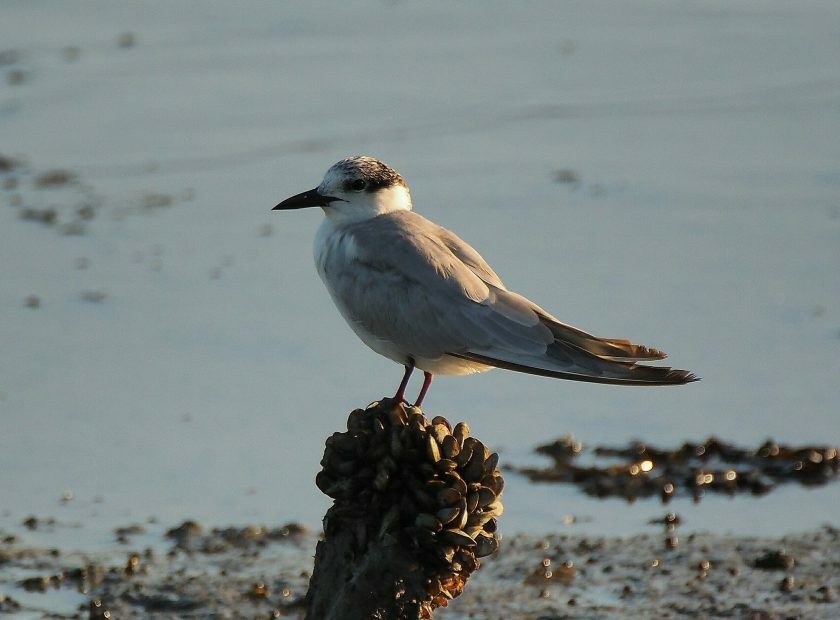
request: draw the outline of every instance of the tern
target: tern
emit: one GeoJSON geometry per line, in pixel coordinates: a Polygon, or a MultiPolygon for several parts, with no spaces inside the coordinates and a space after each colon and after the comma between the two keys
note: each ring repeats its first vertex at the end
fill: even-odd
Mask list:
{"type": "Polygon", "coordinates": [[[685,384],[699,379],[688,371],[637,363],[666,358],[666,353],[622,339],[601,338],[563,323],[533,302],[509,289],[477,251],[454,233],[413,212],[409,189],[399,172],[373,157],[355,156],[340,161],[330,167],[318,187],[283,200],[272,211],[321,206],[326,217],[317,231],[313,248],[317,270],[340,313],[363,342],[374,351],[406,367],[394,399],[401,403],[412,371],[417,368],[424,372],[424,382],[414,405],[420,407],[435,374],[464,375],[499,368],[561,379],[620,385],[666,385],[685,384]]]}

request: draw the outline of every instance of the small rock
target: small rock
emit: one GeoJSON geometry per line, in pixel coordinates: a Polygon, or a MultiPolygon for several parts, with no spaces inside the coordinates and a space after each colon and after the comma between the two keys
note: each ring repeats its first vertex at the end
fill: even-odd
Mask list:
{"type": "Polygon", "coordinates": [[[18,166],[18,162],[12,158],[4,155],[0,155],[0,172],[7,172],[13,169],[18,166]]]}
{"type": "Polygon", "coordinates": [[[131,576],[137,574],[140,566],[140,559],[139,554],[133,553],[128,556],[126,565],[124,569],[125,574],[131,576]]]}
{"type": "Polygon", "coordinates": [[[96,213],[95,208],[91,205],[83,205],[77,209],[77,214],[80,219],[85,220],[91,220],[95,217],[96,213]]]}
{"type": "Polygon", "coordinates": [[[73,173],[67,170],[59,169],[43,172],[35,178],[34,183],[35,187],[40,188],[52,188],[59,187],[77,182],[77,176],[73,173]]]}
{"type": "Polygon", "coordinates": [[[21,607],[20,603],[10,597],[0,594],[0,613],[13,613],[19,611],[21,607]]]}
{"type": "Polygon", "coordinates": [[[36,221],[47,225],[51,225],[57,222],[57,212],[53,209],[49,208],[45,209],[40,209],[26,208],[20,212],[20,217],[25,220],[36,221]]]}
{"type": "Polygon", "coordinates": [[[74,46],[69,46],[64,48],[63,53],[64,60],[68,62],[73,62],[79,59],[81,53],[79,48],[74,46]]]}
{"type": "Polygon", "coordinates": [[[265,599],[269,597],[269,589],[263,582],[258,582],[253,585],[247,593],[247,597],[254,599],[265,599]]]}
{"type": "Polygon", "coordinates": [[[45,592],[51,585],[58,587],[63,579],[61,574],[49,576],[37,576],[24,579],[18,582],[23,589],[29,592],[45,592]]]}
{"type": "Polygon", "coordinates": [[[791,570],[795,565],[795,559],[791,556],[787,555],[785,551],[782,549],[767,552],[754,560],[753,567],[766,570],[791,570]]]}
{"type": "Polygon", "coordinates": [[[88,609],[88,616],[89,620],[110,620],[112,616],[111,612],[106,608],[101,600],[96,599],[90,601],[88,609]]]}
{"type": "Polygon", "coordinates": [[[824,585],[817,589],[818,596],[816,600],[821,603],[834,603],[837,599],[837,593],[835,589],[830,585],[824,585]]]}
{"type": "Polygon", "coordinates": [[[87,290],[80,293],[81,300],[92,303],[100,303],[104,301],[107,297],[107,293],[103,291],[91,290],[87,290]]]}
{"type": "Polygon", "coordinates": [[[6,76],[7,82],[11,85],[19,85],[23,83],[26,79],[26,74],[23,70],[17,69],[13,69],[8,71],[6,76]]]}
{"type": "Polygon", "coordinates": [[[166,533],[166,537],[174,540],[178,546],[185,546],[194,538],[200,536],[203,532],[203,527],[199,524],[191,520],[184,521],[180,526],[169,529],[166,533]]]}
{"type": "Polygon", "coordinates": [[[141,197],[141,206],[145,209],[150,209],[150,210],[163,208],[171,206],[173,203],[173,198],[169,195],[160,193],[146,192],[141,197]]]}
{"type": "Polygon", "coordinates": [[[785,593],[789,593],[793,591],[795,585],[795,581],[793,576],[787,575],[789,576],[784,577],[779,584],[779,590],[785,593]]]}
{"type": "Polygon", "coordinates": [[[130,48],[135,46],[137,41],[135,33],[129,32],[123,32],[118,38],[117,43],[118,47],[125,49],[130,48]]]}
{"type": "Polygon", "coordinates": [[[138,524],[134,524],[126,526],[114,528],[114,532],[117,537],[125,537],[135,535],[144,534],[146,531],[144,527],[138,524]]]}
{"type": "Polygon", "coordinates": [[[580,176],[578,172],[572,169],[560,169],[554,172],[554,182],[561,184],[567,184],[574,187],[580,186],[580,176]]]}
{"type": "Polygon", "coordinates": [[[86,232],[86,228],[82,220],[75,220],[64,224],[61,228],[61,233],[67,236],[83,236],[86,232]]]}
{"type": "Polygon", "coordinates": [[[573,562],[569,560],[567,560],[560,565],[555,571],[554,574],[556,578],[565,583],[571,583],[575,579],[576,573],[576,569],[573,562]]]}

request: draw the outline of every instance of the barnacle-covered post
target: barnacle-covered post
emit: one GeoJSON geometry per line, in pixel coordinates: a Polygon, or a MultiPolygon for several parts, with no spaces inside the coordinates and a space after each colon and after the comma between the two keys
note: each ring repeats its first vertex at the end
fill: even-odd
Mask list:
{"type": "Polygon", "coordinates": [[[318,487],[335,501],[324,518],[325,539],[317,544],[314,568],[306,598],[307,616],[310,620],[366,620],[372,618],[409,620],[431,618],[433,611],[461,593],[470,574],[479,567],[479,558],[494,553],[498,549],[497,518],[504,511],[500,499],[505,482],[497,468],[498,456],[469,434],[468,424],[462,422],[453,427],[441,416],[429,421],[420,410],[389,398],[350,413],[346,432],[333,434],[326,442],[321,471],[315,480],[318,487]]]}

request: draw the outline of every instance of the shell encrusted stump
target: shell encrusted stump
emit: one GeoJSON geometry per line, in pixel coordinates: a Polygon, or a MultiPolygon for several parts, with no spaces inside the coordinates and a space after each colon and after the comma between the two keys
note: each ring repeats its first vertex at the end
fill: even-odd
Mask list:
{"type": "Polygon", "coordinates": [[[419,409],[388,398],[350,413],[346,431],[328,437],[316,485],[335,502],[324,518],[324,539],[317,544],[315,563],[306,600],[307,616],[310,620],[350,620],[375,618],[408,620],[430,618],[434,610],[460,595],[471,573],[479,567],[479,559],[498,550],[497,519],[504,511],[500,499],[505,481],[497,468],[499,457],[471,435],[466,422],[453,426],[440,415],[429,421],[419,409]]]}

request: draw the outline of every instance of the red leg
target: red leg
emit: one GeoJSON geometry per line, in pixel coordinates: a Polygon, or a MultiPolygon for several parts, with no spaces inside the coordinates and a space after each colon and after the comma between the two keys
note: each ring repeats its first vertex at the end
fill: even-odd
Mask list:
{"type": "Polygon", "coordinates": [[[420,407],[425,396],[432,382],[433,374],[429,372],[424,371],[424,381],[416,402],[414,406],[420,407]]]}
{"type": "Polygon", "coordinates": [[[405,373],[397,392],[394,398],[397,402],[402,402],[405,400],[404,396],[407,385],[410,377],[414,369],[414,365],[413,361],[410,361],[410,365],[405,365],[405,373]]]}

